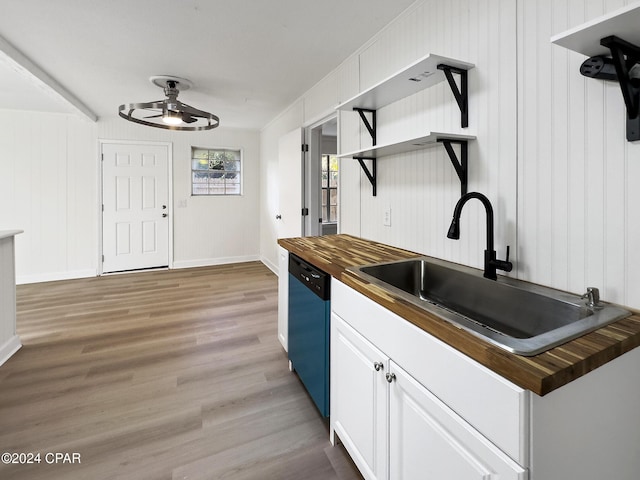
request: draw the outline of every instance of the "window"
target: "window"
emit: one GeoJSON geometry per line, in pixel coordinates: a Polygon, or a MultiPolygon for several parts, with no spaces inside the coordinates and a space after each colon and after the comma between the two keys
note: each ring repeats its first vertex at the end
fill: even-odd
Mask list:
{"type": "Polygon", "coordinates": [[[322,223],[337,223],[337,218],[338,196],[337,194],[338,178],[338,164],[337,157],[333,155],[322,155],[322,223]]]}
{"type": "Polygon", "coordinates": [[[224,149],[209,149],[192,147],[192,161],[191,171],[192,195],[241,195],[242,191],[242,172],[241,168],[242,158],[242,154],[241,150],[224,149]]]}

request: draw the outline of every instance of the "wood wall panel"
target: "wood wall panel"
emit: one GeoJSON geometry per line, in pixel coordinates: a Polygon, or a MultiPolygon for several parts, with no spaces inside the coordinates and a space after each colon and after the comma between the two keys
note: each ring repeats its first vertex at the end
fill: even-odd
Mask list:
{"type": "Polygon", "coordinates": [[[0,188],[3,208],[0,217],[0,229],[22,229],[25,233],[16,239],[16,272],[19,283],[45,279],[77,277],[94,275],[96,270],[96,220],[97,214],[96,187],[95,126],[73,115],[0,110],[0,123],[3,132],[0,144],[0,188]]]}
{"type": "Polygon", "coordinates": [[[179,267],[188,267],[257,259],[259,252],[259,160],[260,152],[258,131],[254,131],[221,127],[205,132],[176,132],[139,126],[115,117],[98,122],[99,138],[107,140],[120,140],[162,142],[170,142],[172,146],[173,172],[173,209],[168,213],[173,216],[174,239],[174,266],[179,267]],[[243,196],[222,197],[218,196],[191,197],[191,174],[190,159],[192,146],[207,148],[237,148],[243,150],[243,196]]]}
{"type": "Polygon", "coordinates": [[[518,4],[519,29],[518,36],[519,73],[518,109],[519,113],[518,240],[520,263],[517,274],[524,279],[579,293],[589,286],[598,286],[604,299],[638,308],[640,304],[640,288],[632,273],[639,265],[630,246],[639,244],[640,237],[634,229],[638,216],[628,209],[632,202],[634,186],[640,179],[634,167],[640,160],[636,146],[625,141],[625,111],[619,85],[581,77],[579,67],[586,57],[549,43],[551,36],[628,4],[624,0],[577,0],[528,2],[520,0],[518,4]]]}
{"type": "Polygon", "coordinates": [[[95,125],[75,116],[34,112],[17,112],[0,110],[0,124],[3,128],[0,143],[0,198],[6,206],[0,215],[0,228],[25,230],[16,242],[16,261],[17,279],[21,283],[93,276],[97,273],[99,250],[99,182],[98,139],[172,142],[174,157],[174,200],[186,200],[186,208],[176,206],[170,213],[174,222],[174,259],[177,266],[204,265],[254,259],[259,256],[259,135],[257,131],[219,128],[211,132],[171,132],[137,126],[118,118],[102,119],[95,125]],[[241,197],[225,198],[218,197],[198,198],[190,196],[190,149],[192,145],[207,147],[235,147],[244,149],[244,192],[241,197]]]}
{"type": "MultiPolygon", "coordinates": [[[[501,257],[507,244],[511,245],[516,277],[578,293],[588,286],[600,287],[604,299],[636,307],[640,306],[639,255],[634,247],[640,240],[634,187],[638,182],[638,147],[624,140],[624,107],[618,85],[581,77],[578,69],[585,57],[549,43],[552,35],[628,4],[626,0],[507,1],[485,0],[474,2],[461,0],[452,2],[421,1],[358,52],[361,90],[371,86],[426,53],[434,52],[457,57],[477,64],[470,76],[470,132],[479,138],[470,146],[469,189],[484,192],[493,202],[496,216],[496,249],[501,257]]],[[[472,201],[462,215],[462,239],[456,243],[444,237],[460,187],[443,150],[431,149],[378,160],[378,197],[372,197],[368,180],[360,173],[360,216],[345,216],[342,232],[360,232],[363,237],[470,265],[481,266],[484,241],[484,211],[472,201]],[[382,225],[383,211],[392,208],[392,226],[382,225]],[[360,225],[348,223],[359,219],[360,225]]],[[[437,126],[460,132],[455,106],[447,86],[442,84],[378,110],[378,143],[420,134],[437,126]]],[[[370,141],[362,127],[357,135],[344,127],[356,114],[342,113],[341,145],[367,146],[370,141]]]]}
{"type": "MultiPolygon", "coordinates": [[[[481,191],[492,199],[496,212],[496,243],[503,253],[506,244],[515,245],[516,191],[516,123],[515,30],[516,10],[514,1],[485,0],[480,2],[456,1],[450,2],[427,1],[419,3],[383,31],[360,52],[360,89],[367,88],[428,53],[446,55],[475,63],[478,67],[470,71],[470,128],[461,129],[459,111],[449,87],[443,83],[378,110],[378,142],[383,143],[419,135],[429,130],[444,130],[478,135],[479,141],[470,144],[470,168],[469,189],[481,191]]],[[[478,266],[482,263],[485,233],[484,213],[479,204],[470,203],[462,217],[462,239],[456,242],[445,238],[454,206],[460,194],[460,184],[443,147],[378,159],[378,196],[372,197],[368,180],[361,174],[361,206],[360,229],[362,236],[428,254],[478,266]],[[392,212],[392,226],[383,226],[383,211],[389,206],[392,212]]],[[[365,130],[361,128],[358,139],[363,148],[371,143],[365,130]]],[[[348,137],[353,134],[341,128],[342,145],[355,143],[348,137]]],[[[345,111],[344,117],[357,115],[345,111]]]]}

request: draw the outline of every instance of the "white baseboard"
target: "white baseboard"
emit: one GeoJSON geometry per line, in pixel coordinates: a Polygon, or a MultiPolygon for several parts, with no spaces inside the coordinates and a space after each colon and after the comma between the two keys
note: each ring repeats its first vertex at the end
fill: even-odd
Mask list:
{"type": "Polygon", "coordinates": [[[22,345],[20,339],[18,335],[14,335],[14,336],[8,339],[4,344],[0,345],[0,366],[5,363],[8,359],[20,349],[22,345]]]}
{"type": "Polygon", "coordinates": [[[259,255],[250,255],[246,256],[226,257],[180,261],[173,261],[173,268],[176,269],[200,267],[209,266],[248,262],[255,261],[260,261],[259,255]]]}
{"type": "Polygon", "coordinates": [[[44,273],[40,274],[26,275],[16,275],[16,284],[25,284],[74,279],[96,277],[97,275],[97,271],[88,269],[87,270],[83,270],[59,272],[44,273]]]}
{"type": "Polygon", "coordinates": [[[265,257],[261,257],[260,260],[267,268],[269,268],[277,277],[279,269],[277,265],[275,265],[271,262],[265,257]]]}

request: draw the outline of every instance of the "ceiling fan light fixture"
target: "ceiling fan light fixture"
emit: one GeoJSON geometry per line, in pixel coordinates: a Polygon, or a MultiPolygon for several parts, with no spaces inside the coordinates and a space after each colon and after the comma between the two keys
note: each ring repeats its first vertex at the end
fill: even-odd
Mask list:
{"type": "Polygon", "coordinates": [[[192,84],[189,80],[178,77],[166,76],[154,76],[149,79],[154,85],[162,88],[165,94],[165,99],[152,102],[125,104],[119,106],[119,116],[129,121],[148,126],[159,128],[183,131],[195,131],[208,130],[218,127],[220,122],[219,117],[211,113],[192,107],[177,100],[180,89],[185,90],[190,88],[192,84]]]}
{"type": "Polygon", "coordinates": [[[182,118],[176,113],[170,110],[166,112],[166,113],[162,118],[162,120],[165,124],[170,125],[179,125],[183,124],[182,118]]]}

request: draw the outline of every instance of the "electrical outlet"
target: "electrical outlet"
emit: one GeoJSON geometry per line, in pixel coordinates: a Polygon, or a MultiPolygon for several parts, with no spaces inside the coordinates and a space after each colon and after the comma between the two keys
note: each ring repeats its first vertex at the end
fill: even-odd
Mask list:
{"type": "Polygon", "coordinates": [[[383,216],[383,225],[386,226],[391,226],[391,210],[390,206],[387,206],[384,211],[383,216]]]}

